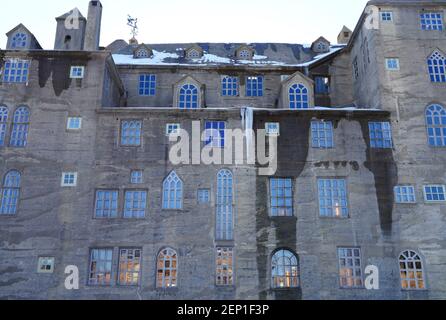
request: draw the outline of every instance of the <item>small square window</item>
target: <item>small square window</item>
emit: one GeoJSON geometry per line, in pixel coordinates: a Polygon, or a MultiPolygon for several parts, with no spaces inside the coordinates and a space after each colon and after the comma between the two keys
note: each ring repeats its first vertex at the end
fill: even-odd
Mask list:
{"type": "Polygon", "coordinates": [[[389,22],[393,21],[393,12],[387,11],[382,11],[381,14],[381,21],[385,22],[389,22]]]}
{"type": "Polygon", "coordinates": [[[137,170],[131,172],[131,184],[142,184],[143,182],[143,171],[137,170]]]}
{"type": "Polygon", "coordinates": [[[75,187],[77,184],[77,175],[79,174],[72,172],[64,172],[62,175],[61,186],[64,187],[75,187]]]}
{"type": "Polygon", "coordinates": [[[171,123],[166,125],[166,134],[167,136],[174,135],[179,135],[180,128],[180,124],[174,123],[176,124],[171,123]]]}
{"type": "Polygon", "coordinates": [[[312,146],[314,148],[327,149],[334,148],[334,132],[333,123],[330,121],[312,121],[311,124],[312,146]]]}
{"type": "Polygon", "coordinates": [[[75,79],[80,79],[84,78],[84,75],[85,67],[81,66],[72,66],[71,69],[70,74],[70,78],[75,79]]]}
{"type": "Polygon", "coordinates": [[[394,192],[395,190],[395,199],[396,203],[402,204],[409,203],[416,203],[415,188],[412,186],[396,186],[394,192]]]}
{"type": "Polygon", "coordinates": [[[424,187],[425,201],[428,202],[445,202],[446,200],[446,193],[445,186],[443,185],[429,185],[424,187]]]}
{"type": "Polygon", "coordinates": [[[37,272],[40,273],[52,273],[54,272],[55,258],[51,257],[40,257],[38,260],[38,268],[37,272]]]}
{"type": "Polygon", "coordinates": [[[386,58],[386,66],[387,70],[395,71],[400,69],[400,65],[399,60],[398,58],[386,58]]]}
{"type": "Polygon", "coordinates": [[[393,147],[392,134],[391,126],[390,122],[369,122],[370,139],[370,143],[372,148],[384,149],[388,149],[393,147]]]}
{"type": "Polygon", "coordinates": [[[67,129],[70,130],[80,130],[82,127],[82,118],[78,117],[69,117],[67,121],[67,129]]]}
{"type": "Polygon", "coordinates": [[[210,190],[208,189],[199,189],[198,192],[198,203],[201,204],[209,204],[210,202],[210,190]]]}
{"type": "Polygon", "coordinates": [[[280,124],[278,123],[267,123],[265,124],[266,132],[267,136],[280,136],[280,124]]]}

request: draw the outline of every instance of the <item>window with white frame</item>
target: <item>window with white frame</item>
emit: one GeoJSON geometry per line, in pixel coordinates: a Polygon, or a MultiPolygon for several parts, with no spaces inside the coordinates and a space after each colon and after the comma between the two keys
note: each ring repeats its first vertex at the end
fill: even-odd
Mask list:
{"type": "Polygon", "coordinates": [[[166,125],[166,134],[167,136],[174,135],[179,135],[181,127],[180,124],[176,123],[171,123],[166,125]]]}
{"type": "Polygon", "coordinates": [[[80,130],[82,127],[82,118],[80,117],[69,117],[67,120],[67,129],[70,130],[80,130]]]}
{"type": "Polygon", "coordinates": [[[293,186],[291,178],[270,178],[270,209],[272,217],[293,217],[293,186]]]}
{"type": "Polygon", "coordinates": [[[321,217],[340,218],[348,218],[349,216],[348,204],[347,187],[345,179],[318,179],[319,208],[320,214],[321,217]]]}
{"type": "Polygon", "coordinates": [[[72,66],[70,72],[70,78],[75,79],[80,79],[84,78],[85,67],[83,66],[72,66]]]}
{"type": "Polygon", "coordinates": [[[290,109],[294,110],[299,109],[308,109],[309,107],[309,93],[307,87],[302,84],[293,84],[289,89],[289,105],[290,109]]]}
{"type": "Polygon", "coordinates": [[[39,273],[50,274],[54,272],[55,262],[55,258],[51,257],[39,257],[38,262],[38,267],[37,272],[39,273]]]}
{"type": "Polygon", "coordinates": [[[130,183],[133,184],[142,184],[143,182],[143,171],[141,170],[134,170],[132,171],[131,172],[130,179],[130,183]]]}
{"type": "Polygon", "coordinates": [[[288,250],[284,249],[279,249],[281,250],[276,251],[272,258],[271,263],[272,289],[297,288],[300,286],[299,275],[299,263],[298,258],[295,254],[288,250]]]}
{"type": "Polygon", "coordinates": [[[199,189],[197,193],[197,197],[199,205],[200,204],[209,204],[210,202],[210,190],[208,189],[199,189]]]}
{"type": "Polygon", "coordinates": [[[223,76],[221,81],[222,91],[222,96],[238,96],[239,89],[238,84],[239,81],[237,76],[223,76]]]}
{"type": "Polygon", "coordinates": [[[113,253],[113,249],[97,249],[92,249],[90,252],[89,274],[88,281],[89,286],[111,286],[112,273],[113,253]]]}
{"type": "Polygon", "coordinates": [[[429,106],[426,110],[426,119],[428,138],[428,142],[430,146],[435,147],[446,147],[446,110],[443,106],[436,104],[429,106]]]}
{"type": "Polygon", "coordinates": [[[26,34],[21,32],[15,33],[12,39],[11,46],[12,49],[22,49],[26,47],[27,43],[27,38],[28,38],[26,34]]]}
{"type": "Polygon", "coordinates": [[[205,124],[205,145],[208,146],[215,148],[224,148],[225,144],[225,135],[226,123],[223,121],[206,121],[205,124]]]}
{"type": "Polygon", "coordinates": [[[1,106],[0,104],[0,147],[4,146],[6,143],[7,124],[8,116],[8,108],[5,106],[1,106]]]}
{"type": "Polygon", "coordinates": [[[232,171],[225,169],[219,171],[217,175],[216,209],[216,240],[233,240],[233,230],[234,226],[233,217],[233,194],[234,190],[233,181],[233,176],[232,171]]]}
{"type": "Polygon", "coordinates": [[[249,97],[262,97],[263,95],[263,86],[264,80],[263,76],[250,76],[246,78],[246,96],[249,97]]]}
{"type": "Polygon", "coordinates": [[[147,191],[138,191],[133,190],[129,191],[125,191],[124,215],[124,218],[132,218],[137,219],[144,218],[145,216],[147,205],[147,191]]]}
{"type": "Polygon", "coordinates": [[[96,190],[95,211],[95,218],[117,218],[118,214],[118,191],[114,190],[96,190]]]}
{"type": "Polygon", "coordinates": [[[267,122],[265,125],[266,135],[269,136],[280,136],[280,124],[278,123],[267,122]]]}
{"type": "Polygon", "coordinates": [[[233,248],[225,247],[217,247],[216,252],[216,282],[217,286],[232,286],[234,282],[233,254],[233,248]]]}
{"type": "Polygon", "coordinates": [[[393,147],[392,135],[392,131],[390,122],[369,122],[370,143],[372,148],[385,149],[393,147]]]}
{"type": "Polygon", "coordinates": [[[340,280],[340,284],[341,288],[363,288],[363,281],[361,252],[361,248],[338,248],[338,254],[340,271],[339,272],[340,280]]]}
{"type": "Polygon", "coordinates": [[[17,213],[20,196],[21,179],[21,175],[17,170],[12,170],[7,173],[4,178],[3,183],[3,187],[1,190],[0,215],[14,215],[17,213]]]}
{"type": "Polygon", "coordinates": [[[163,289],[173,288],[177,287],[178,271],[178,256],[176,251],[170,248],[167,248],[162,250],[159,254],[157,258],[157,288],[165,288],[163,289]]]}
{"type": "Polygon", "coordinates": [[[141,74],[139,77],[139,95],[142,96],[155,96],[156,94],[156,86],[157,80],[156,75],[152,74],[141,74]]]}
{"type": "Polygon", "coordinates": [[[29,73],[30,61],[26,60],[14,59],[6,59],[5,64],[3,70],[3,83],[26,83],[28,80],[29,73]]]}
{"type": "Polygon", "coordinates": [[[446,200],[446,195],[445,186],[443,185],[428,185],[424,187],[425,202],[445,202],[446,200]]]}
{"type": "Polygon", "coordinates": [[[408,250],[400,254],[399,260],[399,266],[400,270],[401,286],[403,290],[426,290],[426,283],[423,262],[419,254],[412,250],[408,250]]]}
{"type": "Polygon", "coordinates": [[[125,120],[127,121],[122,121],[121,126],[121,145],[124,146],[140,146],[141,144],[142,126],[142,121],[138,120],[125,120]]]}
{"type": "Polygon", "coordinates": [[[333,123],[330,121],[311,121],[312,144],[313,149],[314,148],[328,149],[334,147],[334,142],[333,123]]]}
{"type": "Polygon", "coordinates": [[[198,109],[199,107],[199,93],[198,89],[195,85],[191,84],[185,84],[179,89],[178,106],[179,109],[198,109]]]}
{"type": "Polygon", "coordinates": [[[124,249],[119,249],[119,270],[118,277],[120,285],[129,286],[135,286],[139,284],[140,274],[141,270],[142,250],[140,249],[124,249]]]}
{"type": "Polygon", "coordinates": [[[64,172],[62,173],[61,186],[64,187],[73,187],[77,186],[77,182],[78,174],[77,172],[64,172]]]}
{"type": "Polygon", "coordinates": [[[183,206],[183,183],[175,171],[172,171],[167,178],[163,181],[163,203],[162,208],[166,210],[181,210],[183,206]]]}
{"type": "Polygon", "coordinates": [[[423,30],[443,30],[443,14],[440,12],[424,12],[420,14],[421,28],[423,30]]]}
{"type": "Polygon", "coordinates": [[[415,187],[413,186],[396,186],[394,189],[396,203],[402,204],[409,203],[411,204],[416,203],[415,187]]]}
{"type": "Polygon", "coordinates": [[[393,21],[393,12],[389,11],[381,11],[380,13],[381,21],[385,22],[389,22],[393,21]]]}
{"type": "Polygon", "coordinates": [[[400,69],[399,59],[397,58],[386,58],[386,69],[391,71],[395,71],[400,69]]]}
{"type": "Polygon", "coordinates": [[[436,50],[428,57],[427,63],[428,65],[428,69],[431,82],[436,83],[442,83],[446,82],[446,58],[440,51],[436,50]]]}

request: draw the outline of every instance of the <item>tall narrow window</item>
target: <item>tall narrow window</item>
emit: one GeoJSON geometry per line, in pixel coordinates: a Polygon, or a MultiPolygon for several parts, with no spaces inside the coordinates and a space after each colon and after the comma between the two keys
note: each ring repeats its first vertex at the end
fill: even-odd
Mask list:
{"type": "Polygon", "coordinates": [[[124,217],[125,218],[144,218],[145,216],[147,204],[147,191],[126,191],[125,194],[124,217]]]}
{"type": "Polygon", "coordinates": [[[17,209],[20,196],[21,174],[17,171],[14,170],[7,173],[4,179],[3,184],[3,188],[1,194],[0,215],[14,215],[17,213],[17,209]]]}
{"type": "Polygon", "coordinates": [[[263,86],[264,78],[261,76],[250,76],[246,78],[246,96],[249,97],[262,97],[263,95],[263,86]]]}
{"type": "Polygon", "coordinates": [[[308,89],[302,84],[293,84],[289,89],[289,103],[290,109],[308,109],[309,107],[309,102],[308,89]]]}
{"type": "Polygon", "coordinates": [[[334,148],[333,125],[331,121],[311,121],[312,143],[312,148],[319,148],[323,149],[334,148]]]}
{"type": "Polygon", "coordinates": [[[220,247],[217,248],[216,267],[216,282],[217,286],[229,286],[233,285],[233,248],[225,248],[220,247]]]}
{"type": "Polygon", "coordinates": [[[393,147],[392,135],[391,124],[388,122],[370,122],[369,125],[370,138],[370,142],[371,148],[386,149],[393,147]]]}
{"type": "Polygon", "coordinates": [[[224,148],[225,144],[225,130],[226,125],[224,121],[206,121],[205,124],[205,145],[210,146],[214,148],[224,148]]]}
{"type": "Polygon", "coordinates": [[[362,288],[363,286],[362,264],[361,261],[361,252],[360,248],[339,248],[338,253],[340,272],[340,284],[341,288],[362,288]]]}
{"type": "Polygon", "coordinates": [[[8,111],[7,107],[3,106],[0,106],[0,147],[5,145],[6,135],[7,129],[8,111]]]}
{"type": "Polygon", "coordinates": [[[27,43],[27,35],[24,33],[18,32],[20,33],[17,33],[13,36],[11,46],[12,49],[18,49],[25,48],[27,43]]]}
{"type": "Polygon", "coordinates": [[[233,175],[231,171],[224,169],[218,173],[217,178],[216,210],[216,236],[217,240],[233,240],[233,175]]]}
{"type": "Polygon", "coordinates": [[[280,216],[285,217],[289,217],[293,216],[293,198],[292,179],[288,178],[270,178],[270,194],[271,202],[270,204],[271,216],[276,217],[280,216]]]}
{"type": "Polygon", "coordinates": [[[401,285],[403,290],[422,290],[426,289],[425,275],[424,272],[423,262],[419,254],[413,251],[408,250],[402,253],[399,258],[401,285]]]}
{"type": "Polygon", "coordinates": [[[178,210],[182,209],[183,195],[183,183],[176,173],[173,170],[169,175],[164,181],[163,186],[163,209],[170,210],[178,210]]]}
{"type": "Polygon", "coordinates": [[[119,260],[119,285],[134,286],[139,285],[139,281],[141,269],[142,249],[120,249],[119,260]]]}
{"type": "Polygon", "coordinates": [[[157,288],[172,288],[177,287],[178,271],[178,259],[176,251],[170,248],[162,250],[159,254],[157,258],[157,288]]]}
{"type": "Polygon", "coordinates": [[[28,81],[29,69],[30,62],[26,60],[11,59],[7,59],[5,63],[3,75],[3,83],[25,83],[28,81]]]}
{"type": "Polygon", "coordinates": [[[95,218],[116,218],[118,214],[118,191],[108,190],[100,190],[96,192],[95,211],[95,218]]]}
{"type": "Polygon", "coordinates": [[[238,77],[230,76],[223,76],[222,79],[222,96],[238,96],[238,77]]]}
{"type": "Polygon", "coordinates": [[[319,207],[321,217],[344,218],[349,218],[348,206],[347,193],[346,181],[343,179],[318,179],[319,207]]]}
{"type": "Polygon", "coordinates": [[[139,78],[139,95],[142,96],[155,96],[156,92],[156,75],[152,74],[141,74],[139,78]]]}
{"type": "Polygon", "coordinates": [[[440,12],[425,12],[420,14],[421,25],[421,29],[424,30],[443,30],[443,14],[440,12]]]}
{"type": "Polygon", "coordinates": [[[25,147],[27,143],[28,132],[29,128],[30,115],[28,107],[19,107],[14,114],[12,127],[12,131],[10,141],[10,147],[25,147]]]}
{"type": "Polygon", "coordinates": [[[178,108],[183,109],[198,109],[199,105],[199,95],[198,90],[196,86],[191,84],[186,84],[181,87],[179,91],[178,108]]]}
{"type": "Polygon", "coordinates": [[[300,286],[299,279],[299,265],[298,258],[295,254],[288,250],[280,249],[273,255],[271,264],[272,284],[272,288],[276,289],[285,288],[297,288],[300,286]]]}
{"type": "Polygon", "coordinates": [[[440,105],[432,105],[427,108],[426,113],[426,120],[428,136],[428,142],[430,146],[437,147],[446,147],[446,111],[444,107],[440,105]]]}
{"type": "Polygon", "coordinates": [[[122,121],[121,126],[121,145],[124,146],[140,146],[141,144],[142,125],[142,121],[134,120],[136,121],[122,121]]]}
{"type": "Polygon", "coordinates": [[[92,286],[109,286],[111,283],[112,271],[112,267],[113,249],[92,249],[90,253],[89,276],[88,284],[92,286]]]}
{"type": "Polygon", "coordinates": [[[427,62],[429,74],[430,76],[431,82],[436,83],[442,83],[446,82],[446,59],[444,55],[437,50],[428,58],[427,62]]]}
{"type": "Polygon", "coordinates": [[[329,82],[329,78],[327,77],[317,76],[319,77],[315,77],[315,93],[318,94],[328,94],[330,91],[329,82]]]}

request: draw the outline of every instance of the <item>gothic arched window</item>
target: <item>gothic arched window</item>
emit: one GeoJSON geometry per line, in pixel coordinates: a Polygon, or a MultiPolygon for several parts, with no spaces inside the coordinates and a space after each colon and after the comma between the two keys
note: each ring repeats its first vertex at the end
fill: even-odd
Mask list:
{"type": "Polygon", "coordinates": [[[178,210],[182,209],[183,191],[183,183],[176,173],[173,170],[169,175],[163,182],[163,209],[167,209],[169,210],[173,209],[178,210]]]}
{"type": "Polygon", "coordinates": [[[28,131],[29,130],[30,114],[28,107],[19,107],[14,114],[12,126],[12,131],[10,141],[10,146],[15,147],[25,147],[27,143],[28,131]]]}
{"type": "Polygon", "coordinates": [[[429,106],[426,110],[426,122],[428,134],[428,142],[430,146],[437,147],[446,147],[446,112],[445,108],[438,104],[434,104],[429,106]]]}
{"type": "Polygon", "coordinates": [[[442,54],[437,50],[427,59],[429,73],[431,81],[432,82],[446,82],[446,59],[444,55],[442,54]]]}
{"type": "Polygon", "coordinates": [[[16,214],[20,195],[21,176],[18,171],[13,170],[8,172],[5,177],[3,181],[3,186],[1,194],[0,211],[0,215],[12,215],[16,214]]]}
{"type": "Polygon", "coordinates": [[[308,89],[302,84],[293,84],[289,89],[289,103],[290,109],[308,109],[309,107],[309,100],[308,89]]]}
{"type": "Polygon", "coordinates": [[[276,251],[272,258],[271,264],[272,284],[272,288],[295,288],[299,287],[299,265],[298,258],[295,254],[288,250],[282,249],[276,251]]]}
{"type": "Polygon", "coordinates": [[[178,107],[181,109],[198,109],[199,103],[198,89],[195,85],[191,84],[185,84],[180,88],[179,92],[178,107]]]}
{"type": "Polygon", "coordinates": [[[177,287],[178,273],[178,256],[176,251],[170,248],[166,248],[161,251],[158,255],[157,260],[157,288],[170,288],[177,287]]]}

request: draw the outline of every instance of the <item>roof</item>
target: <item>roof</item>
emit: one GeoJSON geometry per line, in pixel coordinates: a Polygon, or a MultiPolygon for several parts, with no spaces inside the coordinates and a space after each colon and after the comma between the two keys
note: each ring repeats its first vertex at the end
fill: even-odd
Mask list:
{"type": "Polygon", "coordinates": [[[309,66],[313,63],[339,52],[346,46],[342,45],[332,45],[328,53],[320,54],[314,53],[311,49],[311,45],[276,43],[254,43],[248,45],[255,50],[255,54],[252,60],[238,60],[235,56],[235,51],[242,46],[247,44],[235,43],[197,43],[204,51],[203,57],[199,59],[186,59],[183,52],[195,44],[147,44],[147,46],[153,50],[153,57],[146,59],[134,59],[133,54],[134,46],[130,45],[124,46],[122,41],[115,41],[105,49],[112,52],[114,60],[117,65],[142,65],[165,66],[198,66],[219,65],[223,66],[227,65],[264,66],[283,66],[304,67],[309,66]]]}
{"type": "Polygon", "coordinates": [[[21,29],[25,30],[31,37],[35,42],[37,47],[37,48],[42,49],[41,45],[40,44],[32,32],[21,23],[15,27],[8,32],[6,34],[7,37],[10,37],[16,30],[21,29]]]}
{"type": "Polygon", "coordinates": [[[64,20],[68,17],[72,15],[74,11],[77,11],[79,14],[79,19],[86,20],[86,19],[81,13],[77,7],[75,8],[74,8],[68,12],[58,17],[56,17],[56,20],[64,20]]]}

